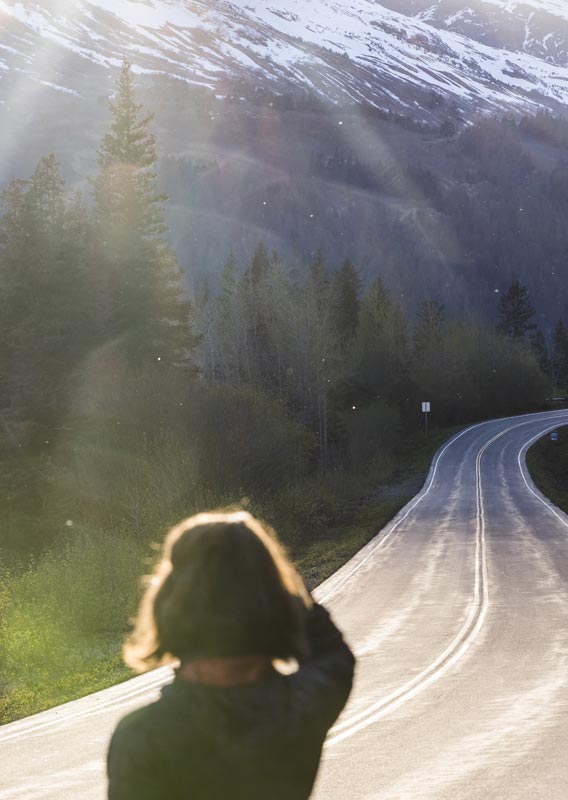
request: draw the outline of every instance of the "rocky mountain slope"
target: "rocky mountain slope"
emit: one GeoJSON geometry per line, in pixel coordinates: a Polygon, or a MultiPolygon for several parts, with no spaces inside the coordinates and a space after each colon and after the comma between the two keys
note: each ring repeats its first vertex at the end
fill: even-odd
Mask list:
{"type": "Polygon", "coordinates": [[[362,101],[412,115],[428,114],[428,100],[434,92],[453,99],[464,112],[561,104],[568,100],[568,8],[564,0],[525,0],[521,3],[499,0],[473,0],[466,6],[458,0],[355,0],[349,3],[338,0],[248,0],[244,4],[218,0],[53,0],[41,3],[0,0],[0,98],[6,103],[17,80],[28,79],[65,91],[83,93],[86,73],[100,80],[107,70],[127,55],[142,72],[170,75],[224,93],[239,80],[281,92],[300,87],[333,101],[362,101]]]}
{"type": "Polygon", "coordinates": [[[28,176],[41,156],[54,150],[70,186],[90,191],[86,178],[96,170],[95,153],[109,122],[108,102],[120,62],[126,56],[135,66],[140,100],[157,114],[154,127],[160,150],[159,178],[170,199],[167,209],[172,243],[195,288],[206,275],[214,286],[230,250],[243,266],[260,239],[280,253],[292,267],[306,263],[320,247],[333,268],[348,256],[361,270],[365,283],[380,273],[393,295],[410,306],[430,295],[456,310],[493,315],[498,294],[516,277],[529,286],[539,313],[552,320],[568,313],[566,203],[568,195],[568,126],[539,114],[536,127],[486,122],[479,128],[480,115],[530,116],[544,110],[563,118],[568,100],[568,3],[563,0],[410,0],[273,0],[232,3],[221,0],[48,0],[41,2],[0,1],[0,189],[12,178],[28,176]]]}
{"type": "Polygon", "coordinates": [[[466,4],[459,0],[383,0],[382,4],[388,8],[413,16],[441,30],[448,30],[489,46],[515,52],[522,52],[561,67],[568,66],[568,5],[562,0],[523,0],[519,3],[508,0],[479,0],[466,4]]]}

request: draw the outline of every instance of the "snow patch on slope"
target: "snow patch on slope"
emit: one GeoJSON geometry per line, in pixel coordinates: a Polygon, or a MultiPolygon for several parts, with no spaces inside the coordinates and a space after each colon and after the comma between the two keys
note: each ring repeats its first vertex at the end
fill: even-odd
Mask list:
{"type": "MultiPolygon", "coordinates": [[[[0,26],[6,45],[0,52],[0,63],[10,67],[10,48],[20,52],[22,30],[36,40],[35,50],[47,41],[90,61],[107,66],[116,64],[127,55],[140,71],[170,74],[188,81],[216,87],[221,78],[253,77],[261,84],[302,85],[335,99],[362,99],[383,107],[395,98],[404,106],[405,87],[422,93],[432,90],[471,105],[481,103],[488,107],[537,105],[547,100],[568,103],[568,69],[525,52],[491,46],[446,28],[474,15],[474,8],[464,8],[446,18],[442,29],[429,22],[439,5],[431,5],[414,17],[388,9],[373,0],[355,0],[350,5],[338,0],[274,0],[268,4],[259,0],[245,0],[242,5],[220,0],[184,2],[176,0],[72,0],[51,4],[0,0],[0,26]]],[[[527,6],[568,21],[568,3],[563,0],[476,0],[478,7],[513,12],[523,6],[526,19],[525,44],[533,37],[531,13],[527,16],[527,6]]],[[[38,75],[38,80],[48,80],[50,76],[38,75]]]]}

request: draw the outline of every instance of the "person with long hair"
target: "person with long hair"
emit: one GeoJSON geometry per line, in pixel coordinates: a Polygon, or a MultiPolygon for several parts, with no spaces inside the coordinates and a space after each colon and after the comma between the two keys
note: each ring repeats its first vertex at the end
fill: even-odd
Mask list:
{"type": "Polygon", "coordinates": [[[326,610],[314,601],[271,530],[246,512],[198,514],[174,527],[165,540],[162,557],[145,590],[133,630],[124,648],[125,662],[140,672],[170,662],[177,663],[174,680],[162,690],[159,700],[122,718],[112,737],[108,755],[109,800],[303,800],[311,795],[326,734],[345,705],[352,686],[355,658],[326,610]]]}

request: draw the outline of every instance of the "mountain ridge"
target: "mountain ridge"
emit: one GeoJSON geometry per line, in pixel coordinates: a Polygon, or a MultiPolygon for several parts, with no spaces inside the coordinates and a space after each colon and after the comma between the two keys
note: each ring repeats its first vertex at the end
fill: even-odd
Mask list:
{"type": "MultiPolygon", "coordinates": [[[[27,177],[43,154],[55,151],[69,186],[89,194],[88,176],[96,172],[96,153],[109,122],[108,99],[113,93],[117,65],[127,56],[138,73],[136,83],[141,103],[156,114],[154,126],[159,148],[161,189],[168,195],[169,241],[194,288],[206,277],[214,289],[229,250],[242,266],[260,239],[293,267],[308,264],[319,247],[331,266],[347,257],[359,266],[365,282],[380,273],[393,296],[411,304],[433,295],[450,308],[486,316],[494,313],[496,294],[517,278],[528,286],[539,310],[555,319],[566,314],[566,231],[564,198],[568,196],[568,142],[565,104],[535,92],[537,76],[520,88],[487,77],[472,56],[473,81],[447,51],[429,51],[428,42],[463,43],[464,34],[435,27],[461,25],[452,15],[454,0],[381,0],[380,4],[362,0],[349,18],[336,0],[315,0],[301,19],[298,1],[284,0],[267,8],[254,1],[241,8],[223,1],[224,15],[213,15],[211,2],[68,2],[65,16],[56,11],[62,4],[0,2],[0,26],[10,37],[2,35],[0,55],[0,188],[13,178],[27,177]],[[410,41],[422,15],[439,15],[427,28],[429,38],[410,41]],[[359,29],[375,40],[375,58],[369,57],[369,40],[355,34],[359,29]],[[336,15],[317,21],[312,14],[333,7],[336,15]],[[455,91],[445,92],[438,79],[442,73],[455,91]],[[376,25],[362,23],[361,9],[368,11],[376,25]],[[385,8],[395,3],[414,17],[385,8]],[[130,23],[143,10],[137,28],[130,23]],[[405,48],[419,59],[404,58],[405,48]],[[405,24],[405,37],[394,34],[405,24]]],[[[567,69],[521,52],[505,69],[526,62],[568,79],[567,69]]],[[[504,3],[477,1],[473,6],[499,12],[504,3]]],[[[565,17],[558,14],[544,36],[552,35],[565,17]]],[[[471,52],[496,53],[489,45],[475,43],[471,52]]],[[[542,7],[554,12],[554,0],[542,7]]]]}
{"type": "Polygon", "coordinates": [[[223,93],[225,85],[242,79],[279,93],[300,87],[332,102],[363,103],[429,119],[428,97],[433,92],[454,100],[467,116],[483,111],[557,109],[568,102],[568,10],[555,0],[527,0],[518,4],[496,0],[477,0],[464,10],[453,0],[381,0],[359,0],[348,7],[337,0],[283,0],[269,5],[253,0],[241,6],[228,2],[180,2],[176,0],[69,0],[62,15],[60,3],[28,3],[0,0],[0,99],[9,103],[8,85],[15,77],[43,82],[52,88],[83,94],[78,78],[88,66],[101,76],[127,56],[141,73],[164,74],[223,93]],[[526,32],[521,43],[517,33],[520,24],[526,32]]]}

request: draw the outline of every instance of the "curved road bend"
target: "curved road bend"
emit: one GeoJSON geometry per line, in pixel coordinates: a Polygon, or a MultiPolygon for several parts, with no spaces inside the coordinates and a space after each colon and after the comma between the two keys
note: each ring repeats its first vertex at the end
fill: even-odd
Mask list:
{"type": "MultiPolygon", "coordinates": [[[[554,427],[568,424],[568,411],[557,411],[483,423],[460,433],[438,453],[423,489],[382,532],[315,592],[317,597],[328,604],[359,658],[353,697],[328,738],[315,792],[315,800],[415,800],[430,798],[438,800],[567,800],[568,788],[568,519],[534,488],[523,462],[529,444],[554,427]]],[[[160,670],[0,729],[0,800],[104,800],[104,757],[109,735],[122,714],[152,699],[169,676],[168,670],[160,670]]]]}

